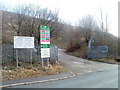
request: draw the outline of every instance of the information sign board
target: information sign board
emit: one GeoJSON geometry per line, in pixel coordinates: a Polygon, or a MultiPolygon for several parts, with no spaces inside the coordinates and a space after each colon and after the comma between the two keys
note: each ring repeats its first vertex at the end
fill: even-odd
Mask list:
{"type": "Polygon", "coordinates": [[[50,57],[50,27],[48,26],[41,25],[40,28],[40,35],[41,49],[41,58],[46,58],[50,57]]]}
{"type": "Polygon", "coordinates": [[[14,48],[34,48],[34,37],[30,37],[18,36],[14,36],[14,48]]]}

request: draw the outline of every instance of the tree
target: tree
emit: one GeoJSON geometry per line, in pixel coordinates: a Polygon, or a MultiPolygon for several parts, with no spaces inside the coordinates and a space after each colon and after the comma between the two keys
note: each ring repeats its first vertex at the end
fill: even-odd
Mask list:
{"type": "MultiPolygon", "coordinates": [[[[51,31],[50,34],[51,32],[51,37],[56,33],[53,33],[57,31],[56,25],[57,25],[58,18],[59,20],[58,15],[58,11],[54,11],[50,10],[47,8],[38,8],[37,10],[37,14],[36,18],[37,16],[37,21],[36,21],[38,25],[37,24],[38,28],[38,32],[39,30],[40,25],[43,25],[50,26],[51,31]]],[[[38,42],[39,44],[40,39],[41,38],[37,35],[36,34],[38,42]]]]}
{"type": "Polygon", "coordinates": [[[54,11],[50,10],[47,8],[40,8],[39,6],[31,5],[21,5],[14,7],[14,12],[17,12],[14,15],[10,16],[10,23],[9,21],[8,25],[13,28],[13,30],[18,34],[16,35],[21,35],[34,36],[38,42],[40,41],[39,30],[40,25],[46,25],[50,26],[51,30],[51,36],[53,36],[55,31],[56,35],[57,34],[56,30],[58,18],[58,11],[54,11]]]}
{"type": "Polygon", "coordinates": [[[15,31],[18,36],[22,33],[21,32],[22,28],[23,30],[22,25],[24,25],[24,21],[26,17],[25,14],[27,10],[26,11],[26,6],[23,5],[17,6],[14,8],[15,13],[11,13],[13,14],[9,16],[10,22],[6,24],[11,27],[12,27],[14,31],[15,31]]]}
{"type": "Polygon", "coordinates": [[[103,15],[102,9],[100,9],[100,19],[98,19],[99,25],[98,23],[99,27],[99,31],[100,30],[103,32],[101,36],[102,44],[103,45],[107,45],[108,42],[107,42],[109,39],[109,34],[110,26],[110,22],[108,22],[108,16],[107,15],[103,15]]]}
{"type": "Polygon", "coordinates": [[[92,16],[90,15],[88,15],[84,17],[80,20],[79,20],[78,24],[79,22],[79,26],[80,30],[82,30],[83,37],[84,37],[87,44],[88,46],[88,41],[89,41],[91,37],[94,32],[94,30],[98,27],[96,22],[92,16]]]}

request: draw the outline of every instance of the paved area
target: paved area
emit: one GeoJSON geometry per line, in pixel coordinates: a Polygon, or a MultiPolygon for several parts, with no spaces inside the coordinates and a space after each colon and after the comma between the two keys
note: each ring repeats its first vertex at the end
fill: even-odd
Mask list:
{"type": "Polygon", "coordinates": [[[74,73],[75,74],[83,74],[91,72],[100,71],[107,69],[114,68],[112,67],[117,67],[119,66],[114,64],[110,64],[94,61],[92,61],[84,59],[77,57],[76,57],[69,55],[66,54],[63,49],[59,49],[58,51],[59,55],[58,53],[59,57],[58,58],[61,65],[68,69],[70,71],[74,73]]]}
{"type": "Polygon", "coordinates": [[[28,85],[16,86],[11,88],[118,88],[118,68],[112,68],[114,69],[107,70],[100,72],[95,72],[82,75],[79,75],[75,77],[63,80],[56,81],[52,82],[40,83],[28,85]]]}

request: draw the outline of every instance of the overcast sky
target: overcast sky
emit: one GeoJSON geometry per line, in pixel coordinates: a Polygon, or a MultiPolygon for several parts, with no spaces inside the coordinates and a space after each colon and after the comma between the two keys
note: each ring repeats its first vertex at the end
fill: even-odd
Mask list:
{"type": "Polygon", "coordinates": [[[78,20],[87,15],[92,15],[96,20],[100,20],[100,9],[101,9],[103,13],[103,17],[105,18],[107,14],[108,18],[108,22],[110,26],[110,33],[114,34],[114,35],[118,36],[118,1],[120,0],[18,0],[20,1],[16,0],[0,0],[1,1],[6,3],[12,6],[18,4],[27,4],[31,3],[41,5],[39,6],[44,8],[48,7],[50,9],[59,9],[59,17],[66,22],[68,22],[72,24],[72,25],[76,25],[78,21],[78,20]]]}

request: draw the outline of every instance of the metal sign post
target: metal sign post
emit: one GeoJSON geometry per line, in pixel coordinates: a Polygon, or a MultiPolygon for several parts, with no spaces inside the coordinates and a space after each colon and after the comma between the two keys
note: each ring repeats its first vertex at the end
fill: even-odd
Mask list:
{"type": "Polygon", "coordinates": [[[32,49],[30,49],[30,67],[32,67],[32,49]]]}
{"type": "Polygon", "coordinates": [[[18,69],[18,49],[16,49],[16,65],[18,69]]]}
{"type": "Polygon", "coordinates": [[[49,58],[47,58],[47,66],[49,66],[49,58]]]}
{"type": "Polygon", "coordinates": [[[44,67],[43,57],[42,60],[42,67],[44,67]]]}

